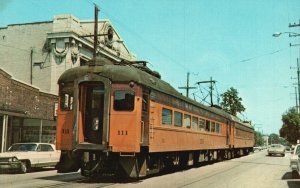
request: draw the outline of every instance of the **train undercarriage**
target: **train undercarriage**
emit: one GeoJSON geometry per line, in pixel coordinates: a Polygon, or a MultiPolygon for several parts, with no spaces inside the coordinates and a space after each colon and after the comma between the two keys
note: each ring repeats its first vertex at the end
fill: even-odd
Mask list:
{"type": "Polygon", "coordinates": [[[164,170],[170,170],[176,168],[184,169],[190,167],[196,166],[203,163],[212,163],[246,155],[247,155],[254,150],[251,148],[236,148],[232,149],[220,149],[210,150],[188,151],[167,152],[161,153],[150,153],[145,149],[138,153],[115,153],[99,151],[94,151],[76,150],[72,152],[68,151],[62,152],[60,163],[57,166],[58,172],[63,173],[81,170],[81,174],[86,177],[94,177],[99,175],[108,176],[119,176],[133,178],[137,178],[144,177],[148,175],[158,173],[164,170]]]}

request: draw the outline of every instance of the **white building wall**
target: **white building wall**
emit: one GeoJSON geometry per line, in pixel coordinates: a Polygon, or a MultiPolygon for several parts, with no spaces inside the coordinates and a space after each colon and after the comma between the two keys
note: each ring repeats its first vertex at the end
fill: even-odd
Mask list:
{"type": "MultiPolygon", "coordinates": [[[[10,25],[5,28],[0,28],[0,67],[5,71],[12,75],[16,79],[20,80],[31,85],[31,73],[32,75],[32,85],[36,86],[42,91],[57,95],[58,89],[57,80],[64,71],[73,67],[80,66],[80,58],[87,60],[92,59],[93,41],[92,37],[84,38],[80,36],[93,34],[94,25],[93,21],[86,21],[82,22],[77,18],[71,15],[59,15],[54,17],[54,21],[45,22],[22,24],[18,24],[10,25]],[[31,50],[32,52],[32,74],[31,71],[31,50]]],[[[112,42],[113,45],[108,47],[105,38],[106,36],[99,37],[102,52],[111,57],[122,58],[129,60],[134,60],[125,45],[120,42],[121,38],[114,29],[114,36],[112,42]]],[[[99,33],[106,33],[108,28],[112,24],[107,20],[103,20],[98,23],[99,33]]]]}
{"type": "MultiPolygon", "coordinates": [[[[43,51],[43,47],[47,39],[47,32],[51,31],[52,27],[52,23],[38,23],[18,25],[10,25],[6,28],[0,29],[0,38],[1,43],[0,48],[0,67],[5,71],[11,74],[15,78],[29,84],[31,83],[31,50],[33,50],[32,57],[32,62],[39,62],[44,61],[47,54],[43,51]]],[[[49,82],[51,78],[51,74],[45,70],[40,71],[40,74],[43,75],[42,81],[39,76],[35,78],[35,69],[33,66],[33,85],[37,84],[38,87],[42,86],[49,82]],[[41,81],[44,83],[39,84],[36,83],[41,81]]],[[[41,90],[47,91],[46,87],[41,87],[41,90]]]]}

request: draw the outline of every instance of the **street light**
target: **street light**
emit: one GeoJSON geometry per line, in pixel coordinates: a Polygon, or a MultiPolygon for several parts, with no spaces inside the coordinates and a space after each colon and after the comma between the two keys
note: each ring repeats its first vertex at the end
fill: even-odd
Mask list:
{"type": "Polygon", "coordinates": [[[271,35],[274,37],[278,37],[283,34],[289,34],[289,37],[293,37],[300,36],[300,34],[299,33],[291,32],[276,32],[271,35]]]}

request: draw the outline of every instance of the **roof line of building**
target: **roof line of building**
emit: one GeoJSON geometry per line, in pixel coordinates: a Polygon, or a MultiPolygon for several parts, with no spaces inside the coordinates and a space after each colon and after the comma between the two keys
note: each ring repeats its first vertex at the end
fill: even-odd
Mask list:
{"type": "Polygon", "coordinates": [[[21,80],[19,80],[15,78],[12,76],[10,76],[12,75],[1,68],[0,69],[0,74],[3,74],[4,75],[12,81],[22,85],[25,87],[32,88],[30,89],[37,90],[41,93],[47,94],[50,95],[56,96],[56,95],[49,92],[47,92],[42,90],[38,87],[34,85],[29,84],[21,80]]]}
{"type": "Polygon", "coordinates": [[[37,22],[25,23],[13,24],[9,24],[6,28],[9,26],[13,26],[24,25],[40,24],[47,23],[53,23],[53,21],[41,21],[37,22]]]}

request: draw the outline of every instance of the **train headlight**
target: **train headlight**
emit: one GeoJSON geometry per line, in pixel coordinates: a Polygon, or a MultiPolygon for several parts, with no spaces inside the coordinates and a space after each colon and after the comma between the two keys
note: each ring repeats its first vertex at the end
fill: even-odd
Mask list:
{"type": "Polygon", "coordinates": [[[100,118],[97,117],[93,118],[92,129],[92,130],[97,131],[99,128],[99,119],[100,118]]]}

